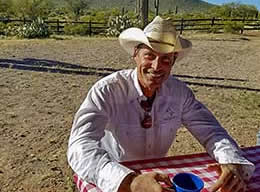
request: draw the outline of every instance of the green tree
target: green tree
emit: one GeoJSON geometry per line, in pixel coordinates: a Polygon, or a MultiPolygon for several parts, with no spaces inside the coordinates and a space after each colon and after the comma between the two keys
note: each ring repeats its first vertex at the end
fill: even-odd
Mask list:
{"type": "Polygon", "coordinates": [[[88,8],[88,4],[87,0],[65,0],[66,2],[66,6],[71,15],[72,15],[73,19],[77,20],[83,15],[85,10],[88,8]]]}
{"type": "Polygon", "coordinates": [[[237,7],[237,10],[240,17],[251,18],[256,16],[258,12],[257,8],[255,6],[249,5],[239,5],[241,6],[237,7]]]}
{"type": "Polygon", "coordinates": [[[228,3],[221,6],[217,6],[211,9],[210,9],[209,13],[211,13],[211,15],[218,17],[224,17],[231,18],[229,17],[236,18],[234,17],[243,18],[241,17],[247,18],[251,18],[256,16],[258,12],[257,8],[256,7],[251,5],[247,5],[236,3],[228,3]]]}
{"type": "Polygon", "coordinates": [[[10,16],[11,12],[11,10],[12,2],[9,0],[0,0],[0,16],[10,16]]]}
{"type": "Polygon", "coordinates": [[[31,19],[34,19],[38,17],[47,17],[50,12],[51,12],[52,6],[52,1],[50,0],[12,0],[12,8],[16,16],[25,18],[27,17],[31,19]]]}

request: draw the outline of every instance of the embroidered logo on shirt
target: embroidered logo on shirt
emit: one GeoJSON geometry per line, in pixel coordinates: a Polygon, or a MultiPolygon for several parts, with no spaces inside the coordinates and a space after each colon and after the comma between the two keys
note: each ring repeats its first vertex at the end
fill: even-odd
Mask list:
{"type": "Polygon", "coordinates": [[[166,111],[166,113],[163,119],[166,120],[171,120],[175,118],[176,117],[176,113],[170,106],[166,111]]]}

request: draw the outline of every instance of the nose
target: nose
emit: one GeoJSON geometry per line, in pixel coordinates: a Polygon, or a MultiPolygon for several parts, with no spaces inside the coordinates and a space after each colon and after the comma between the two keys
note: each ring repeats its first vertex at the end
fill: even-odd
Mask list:
{"type": "Polygon", "coordinates": [[[159,57],[157,56],[152,62],[152,68],[156,71],[161,69],[161,63],[159,57]]]}

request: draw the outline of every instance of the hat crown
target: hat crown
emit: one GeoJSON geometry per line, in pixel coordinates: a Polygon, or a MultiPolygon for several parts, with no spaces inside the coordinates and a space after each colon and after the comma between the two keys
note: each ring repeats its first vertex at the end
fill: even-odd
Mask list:
{"type": "Polygon", "coordinates": [[[153,40],[163,43],[171,44],[174,46],[176,42],[176,31],[175,27],[170,19],[163,19],[159,16],[156,16],[152,22],[147,25],[144,29],[144,32],[147,37],[153,40]]]}
{"type": "Polygon", "coordinates": [[[178,56],[176,61],[178,61],[188,54],[192,47],[192,45],[190,41],[181,37],[176,34],[175,26],[174,26],[172,21],[168,19],[163,19],[158,16],[149,24],[142,30],[138,28],[133,27],[125,30],[121,33],[119,37],[119,41],[121,45],[129,54],[133,56],[135,52],[136,48],[139,44],[144,44],[146,45],[156,52],[165,54],[167,53],[178,52],[178,56]]]}

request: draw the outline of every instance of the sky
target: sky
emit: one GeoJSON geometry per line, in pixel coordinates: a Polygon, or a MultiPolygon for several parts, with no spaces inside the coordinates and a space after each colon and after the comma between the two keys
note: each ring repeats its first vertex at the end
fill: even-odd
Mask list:
{"type": "Polygon", "coordinates": [[[229,3],[233,2],[238,3],[251,5],[255,5],[260,12],[260,0],[203,0],[206,2],[220,5],[225,3],[229,3]]]}

